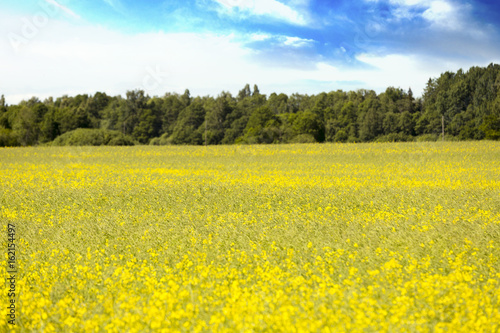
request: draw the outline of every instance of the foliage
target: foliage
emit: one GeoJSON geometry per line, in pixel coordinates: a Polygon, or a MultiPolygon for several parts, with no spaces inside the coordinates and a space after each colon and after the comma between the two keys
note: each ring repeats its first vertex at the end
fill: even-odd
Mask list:
{"type": "Polygon", "coordinates": [[[260,93],[256,84],[251,91],[249,83],[235,97],[224,91],[216,97],[192,97],[187,89],[183,95],[168,93],[161,97],[150,97],[141,90],[127,91],[125,98],[118,96],[112,97],[100,92],[92,95],[63,96],[54,100],[49,98],[42,102],[35,97],[15,105],[6,105],[4,97],[0,98],[0,146],[13,145],[27,146],[50,142],[62,134],[80,128],[115,130],[130,136],[141,144],[153,144],[211,145],[241,143],[280,143],[310,141],[310,136],[317,142],[412,141],[421,136],[429,137],[441,135],[443,119],[445,126],[445,136],[466,140],[500,140],[500,65],[492,64],[485,68],[473,67],[466,71],[448,72],[428,81],[422,97],[415,98],[411,89],[406,90],[389,86],[383,93],[377,95],[374,91],[362,90],[345,92],[340,90],[312,95],[271,93],[269,97],[260,93]]]}
{"type": "Polygon", "coordinates": [[[310,134],[300,134],[296,136],[290,141],[293,143],[315,143],[317,142],[314,136],[310,134]]]}
{"type": "Polygon", "coordinates": [[[97,129],[84,129],[80,128],[66,133],[56,138],[51,144],[55,146],[99,146],[103,145],[116,146],[126,146],[135,145],[132,137],[125,135],[120,132],[116,131],[97,129]]]}
{"type": "Polygon", "coordinates": [[[414,137],[407,135],[403,133],[391,133],[386,135],[380,136],[376,139],[376,142],[403,142],[414,141],[414,137]]]}

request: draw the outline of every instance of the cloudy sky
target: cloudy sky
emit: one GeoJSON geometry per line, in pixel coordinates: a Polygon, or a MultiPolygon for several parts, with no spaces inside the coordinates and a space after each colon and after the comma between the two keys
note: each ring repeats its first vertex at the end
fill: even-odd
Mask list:
{"type": "Polygon", "coordinates": [[[493,0],[245,0],[147,0],[143,1],[121,0],[3,0],[0,4],[0,94],[4,94],[9,104],[37,95],[40,99],[100,91],[113,95],[124,95],[127,90],[143,89],[150,95],[162,96],[166,91],[182,93],[187,87],[193,95],[217,95],[223,90],[236,94],[246,83],[259,85],[261,93],[282,92],[289,94],[296,92],[311,94],[334,90],[372,89],[380,93],[390,86],[412,89],[415,95],[420,96],[427,80],[445,71],[487,65],[492,62],[500,63],[500,2],[493,0]]]}

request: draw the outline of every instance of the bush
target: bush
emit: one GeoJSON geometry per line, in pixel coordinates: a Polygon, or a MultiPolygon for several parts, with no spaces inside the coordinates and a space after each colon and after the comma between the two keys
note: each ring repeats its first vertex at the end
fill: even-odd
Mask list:
{"type": "Polygon", "coordinates": [[[160,138],[158,137],[154,138],[152,138],[149,143],[149,145],[160,145],[160,138]]]}
{"type": "Polygon", "coordinates": [[[166,133],[162,135],[162,136],[154,138],[150,140],[149,145],[172,145],[172,137],[167,135],[167,133],[166,133]]]}
{"type": "Polygon", "coordinates": [[[436,140],[440,139],[440,136],[436,134],[423,134],[425,135],[418,136],[416,139],[417,142],[434,141],[438,141],[436,140]]]}
{"type": "Polygon", "coordinates": [[[389,133],[389,134],[381,136],[376,139],[376,142],[403,142],[414,141],[414,139],[412,136],[404,134],[405,133],[389,133]]]}
{"type": "Polygon", "coordinates": [[[67,132],[57,137],[51,144],[55,146],[99,146],[101,145],[128,146],[136,144],[130,136],[125,135],[118,131],[99,129],[86,129],[80,128],[75,130],[67,132]]]}
{"type": "Polygon", "coordinates": [[[315,138],[312,134],[300,134],[292,139],[290,142],[293,143],[315,143],[317,142],[315,138]]]}
{"type": "MultiPolygon", "coordinates": [[[[445,133],[445,139],[444,139],[445,141],[454,142],[462,141],[464,140],[460,140],[460,138],[456,136],[446,135],[445,133]]],[[[442,138],[443,137],[439,136],[439,139],[442,140],[442,138]]]]}
{"type": "Polygon", "coordinates": [[[17,137],[13,131],[6,129],[0,127],[0,147],[8,147],[19,146],[20,144],[17,137]]]}

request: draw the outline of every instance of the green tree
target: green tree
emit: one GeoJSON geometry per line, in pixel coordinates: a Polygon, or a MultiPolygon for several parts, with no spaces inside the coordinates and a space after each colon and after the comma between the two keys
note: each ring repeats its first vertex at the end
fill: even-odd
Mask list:
{"type": "Polygon", "coordinates": [[[153,100],[149,100],[145,106],[139,110],[137,125],[135,126],[133,131],[131,135],[141,143],[144,144],[148,143],[150,138],[157,137],[160,133],[161,127],[161,118],[160,111],[153,100]]]}
{"type": "Polygon", "coordinates": [[[243,89],[239,91],[238,96],[238,101],[242,101],[244,99],[248,97],[251,97],[252,95],[249,84],[246,84],[244,88],[243,89]]]}
{"type": "Polygon", "coordinates": [[[229,92],[222,92],[215,100],[213,99],[208,100],[205,107],[207,111],[205,120],[206,124],[206,136],[207,144],[220,144],[225,136],[225,131],[232,125],[227,121],[227,117],[234,111],[235,104],[231,95],[229,92]]]}
{"type": "Polygon", "coordinates": [[[393,133],[397,133],[399,132],[400,124],[398,115],[392,112],[387,112],[384,116],[382,124],[383,130],[383,131],[385,135],[393,133]]]}
{"type": "Polygon", "coordinates": [[[6,111],[7,113],[7,107],[4,95],[2,94],[0,98],[0,116],[3,115],[6,111]]]}
{"type": "Polygon", "coordinates": [[[260,92],[258,87],[255,83],[254,85],[252,95],[252,96],[256,96],[260,95],[260,92]]]}
{"type": "Polygon", "coordinates": [[[121,129],[122,133],[128,135],[132,135],[133,132],[139,121],[139,116],[143,111],[146,107],[147,102],[149,97],[145,95],[143,90],[136,90],[132,91],[127,91],[126,95],[126,99],[121,106],[120,111],[120,117],[121,129]]]}
{"type": "Polygon", "coordinates": [[[180,98],[181,103],[186,107],[190,105],[192,100],[190,93],[190,92],[187,88],[184,93],[180,98]]]}
{"type": "Polygon", "coordinates": [[[277,93],[272,93],[269,97],[268,102],[267,100],[267,105],[271,110],[274,114],[281,114],[290,112],[288,101],[288,97],[287,95],[282,93],[279,95],[275,94],[277,93]]]}
{"type": "Polygon", "coordinates": [[[258,108],[254,110],[250,116],[247,124],[245,129],[244,136],[242,140],[249,143],[272,143],[278,141],[280,136],[280,119],[276,116],[273,113],[267,106],[263,106],[258,108]]]}
{"type": "Polygon", "coordinates": [[[37,115],[29,106],[23,105],[18,113],[13,126],[13,130],[15,135],[18,139],[19,143],[23,146],[35,145],[38,141],[38,138],[40,131],[39,125],[37,123],[37,115]]]}
{"type": "Polygon", "coordinates": [[[383,133],[382,125],[383,119],[380,113],[380,102],[376,99],[370,97],[361,103],[359,107],[360,114],[359,123],[359,138],[363,141],[370,141],[374,139],[383,133]]]}
{"type": "Polygon", "coordinates": [[[170,136],[173,132],[177,122],[178,117],[181,111],[186,107],[177,94],[167,94],[162,98],[156,102],[160,110],[160,114],[162,125],[161,133],[167,135],[165,136],[170,136]]]}
{"type": "Polygon", "coordinates": [[[271,110],[267,107],[262,107],[255,109],[252,113],[246,127],[248,129],[255,129],[259,130],[263,128],[267,122],[273,119],[274,115],[271,110]]]}
{"type": "Polygon", "coordinates": [[[293,127],[297,135],[306,134],[313,136],[316,141],[320,142],[324,141],[324,131],[322,127],[322,122],[320,116],[316,113],[309,111],[301,111],[297,113],[297,114],[293,123],[293,127]]]}
{"type": "Polygon", "coordinates": [[[1,95],[0,102],[0,128],[9,129],[10,129],[10,125],[8,119],[8,108],[5,101],[4,95],[1,95]]]}
{"type": "Polygon", "coordinates": [[[41,129],[40,142],[44,143],[52,141],[61,134],[60,129],[60,124],[57,122],[54,109],[52,107],[44,116],[44,118],[41,124],[41,129]]]}
{"type": "Polygon", "coordinates": [[[199,128],[203,124],[205,116],[205,111],[200,100],[195,100],[191,102],[189,106],[182,110],[179,115],[177,122],[171,137],[171,142],[175,144],[184,144],[199,145],[203,143],[202,136],[203,130],[199,128]]]}
{"type": "Polygon", "coordinates": [[[415,126],[414,119],[412,115],[409,111],[405,111],[399,115],[399,126],[398,126],[401,130],[402,133],[406,135],[415,135],[414,130],[415,126]]]}

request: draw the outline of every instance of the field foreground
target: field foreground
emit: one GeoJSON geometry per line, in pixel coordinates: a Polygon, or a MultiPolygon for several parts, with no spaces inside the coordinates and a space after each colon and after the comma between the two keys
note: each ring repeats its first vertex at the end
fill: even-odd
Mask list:
{"type": "MultiPolygon", "coordinates": [[[[436,143],[181,147],[52,147],[0,149],[0,199],[3,249],[7,243],[7,224],[15,224],[18,267],[16,332],[200,332],[204,331],[333,332],[499,332],[500,328],[500,144],[494,142],[436,143]]],[[[7,328],[7,291],[1,290],[2,314],[0,327],[7,328]]]]}

